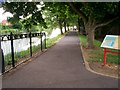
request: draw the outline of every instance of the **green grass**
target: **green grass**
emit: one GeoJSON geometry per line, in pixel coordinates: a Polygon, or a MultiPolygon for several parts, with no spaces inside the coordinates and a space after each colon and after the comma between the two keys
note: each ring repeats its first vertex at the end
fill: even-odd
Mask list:
{"type": "Polygon", "coordinates": [[[54,45],[54,43],[60,39],[60,38],[64,36],[62,35],[58,35],[58,36],[51,39],[47,39],[47,43],[46,47],[49,48],[53,45],[54,45]]]}
{"type": "MultiPolygon", "coordinates": [[[[24,58],[29,55],[29,49],[25,50],[27,51],[15,52],[14,54],[15,62],[19,62],[17,61],[21,59],[24,58]]],[[[11,53],[6,55],[5,54],[4,60],[5,58],[5,66],[10,65],[12,64],[12,60],[11,53]]]]}
{"type": "MultiPolygon", "coordinates": [[[[94,40],[94,44],[95,48],[93,49],[85,49],[84,47],[84,52],[87,53],[88,56],[87,61],[90,62],[103,62],[103,53],[104,55],[103,51],[104,53],[103,48],[100,47],[100,46],[102,42],[98,41],[99,40],[94,40]]],[[[120,64],[119,55],[108,53],[107,54],[107,63],[116,64],[120,64]]],[[[85,47],[86,47],[86,36],[82,35],[79,35],[81,45],[85,47]]],[[[114,50],[108,49],[112,51],[118,52],[118,50],[114,50]]]]}
{"type": "MultiPolygon", "coordinates": [[[[80,35],[80,41],[82,45],[86,46],[86,36],[82,35],[80,35]]],[[[101,43],[100,41],[96,40],[94,40],[94,43],[95,47],[100,47],[101,43]]]]}
{"type": "MultiPolygon", "coordinates": [[[[14,54],[15,60],[15,62],[17,62],[22,59],[30,56],[30,48],[27,49],[27,50],[19,52],[15,52],[14,54]]],[[[65,35],[58,35],[58,36],[51,39],[48,39],[46,40],[47,44],[46,42],[46,47],[49,48],[53,45],[54,45],[56,41],[57,41],[62,37],[65,35]]],[[[12,61],[11,54],[7,54],[7,56],[6,54],[4,58],[5,60],[5,66],[13,64],[12,63],[12,61]]],[[[32,48],[32,52],[35,53],[41,50],[41,45],[36,45],[38,46],[33,46],[32,48]]],[[[44,47],[45,44],[43,40],[43,46],[42,46],[44,50],[45,46],[44,47]]]]}

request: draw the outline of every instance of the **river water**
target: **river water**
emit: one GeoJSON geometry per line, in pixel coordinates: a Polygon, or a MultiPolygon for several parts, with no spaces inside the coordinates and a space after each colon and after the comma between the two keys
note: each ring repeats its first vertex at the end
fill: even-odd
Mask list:
{"type": "MultiPolygon", "coordinates": [[[[14,52],[18,52],[26,50],[30,47],[30,43],[29,45],[30,39],[28,38],[25,38],[21,39],[17,39],[13,41],[14,43],[13,42],[14,48],[14,52]]],[[[10,53],[11,53],[11,41],[2,41],[1,43],[1,47],[3,51],[4,55],[6,55],[10,53]]],[[[59,28],[55,28],[57,29],[53,29],[53,31],[49,37],[47,38],[53,38],[60,34],[60,32],[59,28]]],[[[34,37],[32,39],[32,46],[36,46],[40,44],[40,38],[34,37]]],[[[41,39],[44,40],[44,37],[41,39]]],[[[64,30],[63,31],[64,33],[64,30]]]]}
{"type": "MultiPolygon", "coordinates": [[[[14,51],[17,52],[23,51],[28,49],[30,46],[30,39],[29,38],[26,38],[22,39],[18,39],[13,41],[14,51]]],[[[7,53],[11,53],[11,41],[2,41],[1,43],[1,47],[3,51],[4,55],[9,54],[7,53]]],[[[32,45],[35,46],[39,44],[40,44],[40,38],[35,37],[33,38],[32,39],[32,45]]]]}

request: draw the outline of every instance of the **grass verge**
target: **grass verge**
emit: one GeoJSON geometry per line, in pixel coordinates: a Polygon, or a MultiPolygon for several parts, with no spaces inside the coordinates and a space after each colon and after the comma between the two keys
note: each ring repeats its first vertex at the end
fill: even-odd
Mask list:
{"type": "MultiPolygon", "coordinates": [[[[93,49],[89,49],[85,48],[86,46],[86,36],[82,35],[79,35],[80,42],[82,46],[85,53],[86,53],[86,57],[85,55],[87,61],[90,62],[103,62],[103,51],[104,53],[103,48],[100,47],[100,46],[102,42],[98,41],[99,40],[94,40],[94,42],[95,48],[93,49]]],[[[107,63],[114,64],[120,64],[119,56],[115,54],[107,53],[107,63]]],[[[118,52],[118,50],[111,50],[114,51],[118,52]]]]}
{"type": "MultiPolygon", "coordinates": [[[[30,48],[27,49],[27,50],[19,52],[15,52],[14,54],[15,60],[16,63],[20,61],[19,60],[25,59],[26,58],[30,56],[30,48]]],[[[65,35],[66,35],[66,33],[63,35],[59,35],[53,38],[49,39],[46,40],[47,44],[46,42],[46,47],[49,48],[52,46],[60,39],[65,35]]],[[[5,63],[5,66],[13,64],[12,63],[12,61],[11,54],[8,54],[4,56],[5,61],[4,59],[5,63]]],[[[36,46],[33,46],[32,49],[33,54],[39,52],[41,50],[40,47],[41,49],[40,45],[36,46]]],[[[44,50],[45,46],[44,47],[45,43],[43,41],[43,46],[42,46],[44,50]]]]}

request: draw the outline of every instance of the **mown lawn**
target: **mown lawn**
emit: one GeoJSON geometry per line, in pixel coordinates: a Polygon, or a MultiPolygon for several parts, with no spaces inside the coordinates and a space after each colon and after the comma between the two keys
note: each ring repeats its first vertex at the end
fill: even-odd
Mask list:
{"type": "MultiPolygon", "coordinates": [[[[102,42],[101,42],[97,40],[94,41],[95,48],[93,49],[89,49],[85,48],[86,46],[86,36],[82,35],[79,35],[80,42],[82,46],[85,53],[87,53],[87,61],[90,62],[103,62],[103,53],[104,55],[103,51],[104,53],[103,48],[100,47],[100,46],[102,42]]],[[[120,64],[120,62],[119,57],[120,57],[117,53],[117,55],[115,54],[107,53],[107,63],[116,64],[120,64]]],[[[118,52],[118,50],[116,50],[108,49],[110,50],[118,52]]]]}

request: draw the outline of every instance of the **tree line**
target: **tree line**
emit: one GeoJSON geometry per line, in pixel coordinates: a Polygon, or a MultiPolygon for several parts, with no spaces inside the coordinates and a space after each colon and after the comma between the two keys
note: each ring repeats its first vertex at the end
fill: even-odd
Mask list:
{"type": "Polygon", "coordinates": [[[58,25],[61,31],[61,34],[63,34],[62,27],[64,27],[66,33],[67,29],[66,26],[69,30],[69,26],[76,25],[78,29],[79,33],[80,32],[80,28],[81,26],[85,28],[85,32],[87,39],[87,44],[86,42],[87,48],[94,48],[94,42],[95,34],[96,30],[97,30],[102,27],[110,24],[111,23],[115,22],[115,21],[120,19],[119,17],[120,11],[120,3],[118,2],[6,2],[1,6],[7,11],[8,11],[13,14],[14,18],[13,23],[15,23],[21,20],[21,21],[24,26],[28,31],[30,30],[32,26],[38,25],[44,28],[52,28],[56,25],[58,25]],[[21,17],[22,15],[22,19],[21,17]]]}

